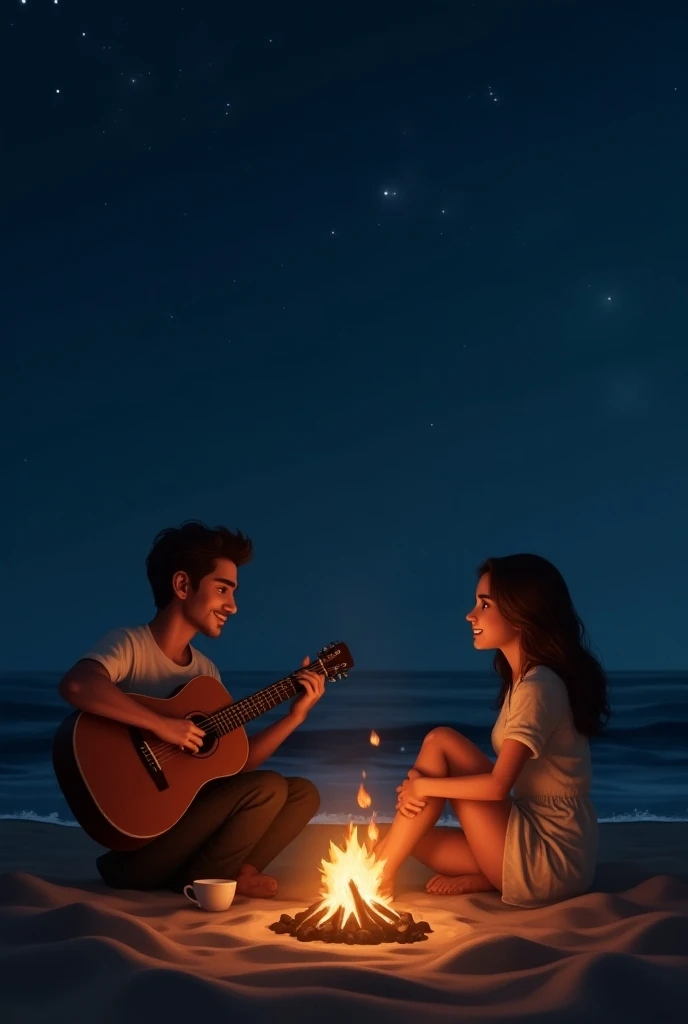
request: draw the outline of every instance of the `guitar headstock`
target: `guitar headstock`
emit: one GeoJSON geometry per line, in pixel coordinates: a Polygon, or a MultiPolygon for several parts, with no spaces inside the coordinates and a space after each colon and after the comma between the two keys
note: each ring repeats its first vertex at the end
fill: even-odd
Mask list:
{"type": "Polygon", "coordinates": [[[345,643],[330,643],[318,652],[317,658],[312,667],[317,669],[318,667],[325,671],[328,682],[346,677],[348,672],[354,665],[353,658],[349,649],[345,643]]]}

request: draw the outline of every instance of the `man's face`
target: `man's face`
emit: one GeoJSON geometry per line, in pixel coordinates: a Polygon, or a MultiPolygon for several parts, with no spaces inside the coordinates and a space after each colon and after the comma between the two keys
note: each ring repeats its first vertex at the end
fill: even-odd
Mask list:
{"type": "Polygon", "coordinates": [[[182,611],[186,619],[199,632],[206,636],[214,638],[219,636],[228,617],[236,613],[237,609],[235,594],[237,587],[237,566],[230,560],[222,558],[216,560],[215,568],[207,575],[200,580],[198,590],[194,592],[185,573],[177,574],[186,580],[186,586],[177,592],[182,599],[182,611]]]}

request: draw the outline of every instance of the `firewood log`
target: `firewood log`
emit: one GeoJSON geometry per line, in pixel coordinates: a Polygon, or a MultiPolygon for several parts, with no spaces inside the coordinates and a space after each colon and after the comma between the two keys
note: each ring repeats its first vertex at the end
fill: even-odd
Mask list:
{"type": "Polygon", "coordinates": [[[357,921],[353,913],[350,913],[343,927],[343,931],[348,934],[353,934],[357,930],[359,926],[357,921]]]}
{"type": "Polygon", "coordinates": [[[401,917],[396,911],[383,905],[378,902],[373,900],[372,903],[372,908],[388,922],[396,922],[401,917]]]}
{"type": "Polygon", "coordinates": [[[350,879],[349,883],[360,924],[361,929],[370,930],[376,926],[381,927],[384,923],[384,918],[368,905],[361,895],[359,890],[354,881],[350,879]]]}
{"type": "Polygon", "coordinates": [[[325,915],[328,909],[324,907],[320,909],[310,913],[299,924],[297,931],[305,930],[307,928],[316,926],[325,915]]]}

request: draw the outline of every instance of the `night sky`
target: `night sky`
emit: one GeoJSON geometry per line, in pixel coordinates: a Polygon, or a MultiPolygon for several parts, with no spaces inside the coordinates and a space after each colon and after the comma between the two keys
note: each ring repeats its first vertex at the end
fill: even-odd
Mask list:
{"type": "Polygon", "coordinates": [[[143,562],[157,531],[192,517],[246,531],[255,541],[255,561],[240,571],[239,614],[218,640],[197,643],[223,669],[288,670],[331,639],[348,641],[360,667],[374,669],[489,669],[490,655],[474,653],[464,616],[474,601],[475,567],[487,556],[532,550],[560,567],[597,649],[609,669],[681,669],[688,662],[688,318],[686,311],[688,208],[688,4],[629,0],[338,4],[136,0],[4,0],[2,7],[2,337],[2,669],[65,669],[107,629],[146,621],[154,613],[143,562]]]}

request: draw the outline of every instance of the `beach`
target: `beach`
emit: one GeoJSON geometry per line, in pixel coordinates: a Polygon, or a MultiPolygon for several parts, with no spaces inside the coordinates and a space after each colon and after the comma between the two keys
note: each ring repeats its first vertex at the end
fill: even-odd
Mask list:
{"type": "Polygon", "coordinates": [[[399,874],[395,906],[429,922],[433,930],[427,942],[410,945],[347,946],[306,943],[268,930],[281,914],[304,910],[319,897],[321,859],[329,859],[330,840],[342,846],[347,826],[310,824],[268,869],[281,883],[277,899],[263,901],[237,897],[229,910],[210,914],[172,893],[109,890],[98,877],[94,861],[102,850],[78,828],[25,820],[0,820],[0,1019],[5,1024],[95,1020],[147,1024],[157,1015],[168,1021],[198,1019],[305,1020],[376,1022],[456,1021],[537,1021],[672,1022],[684,1019],[688,993],[688,822],[601,823],[597,875],[589,893],[549,907],[525,910],[505,905],[497,892],[445,897],[423,892],[430,871],[410,859],[399,874]]]}

